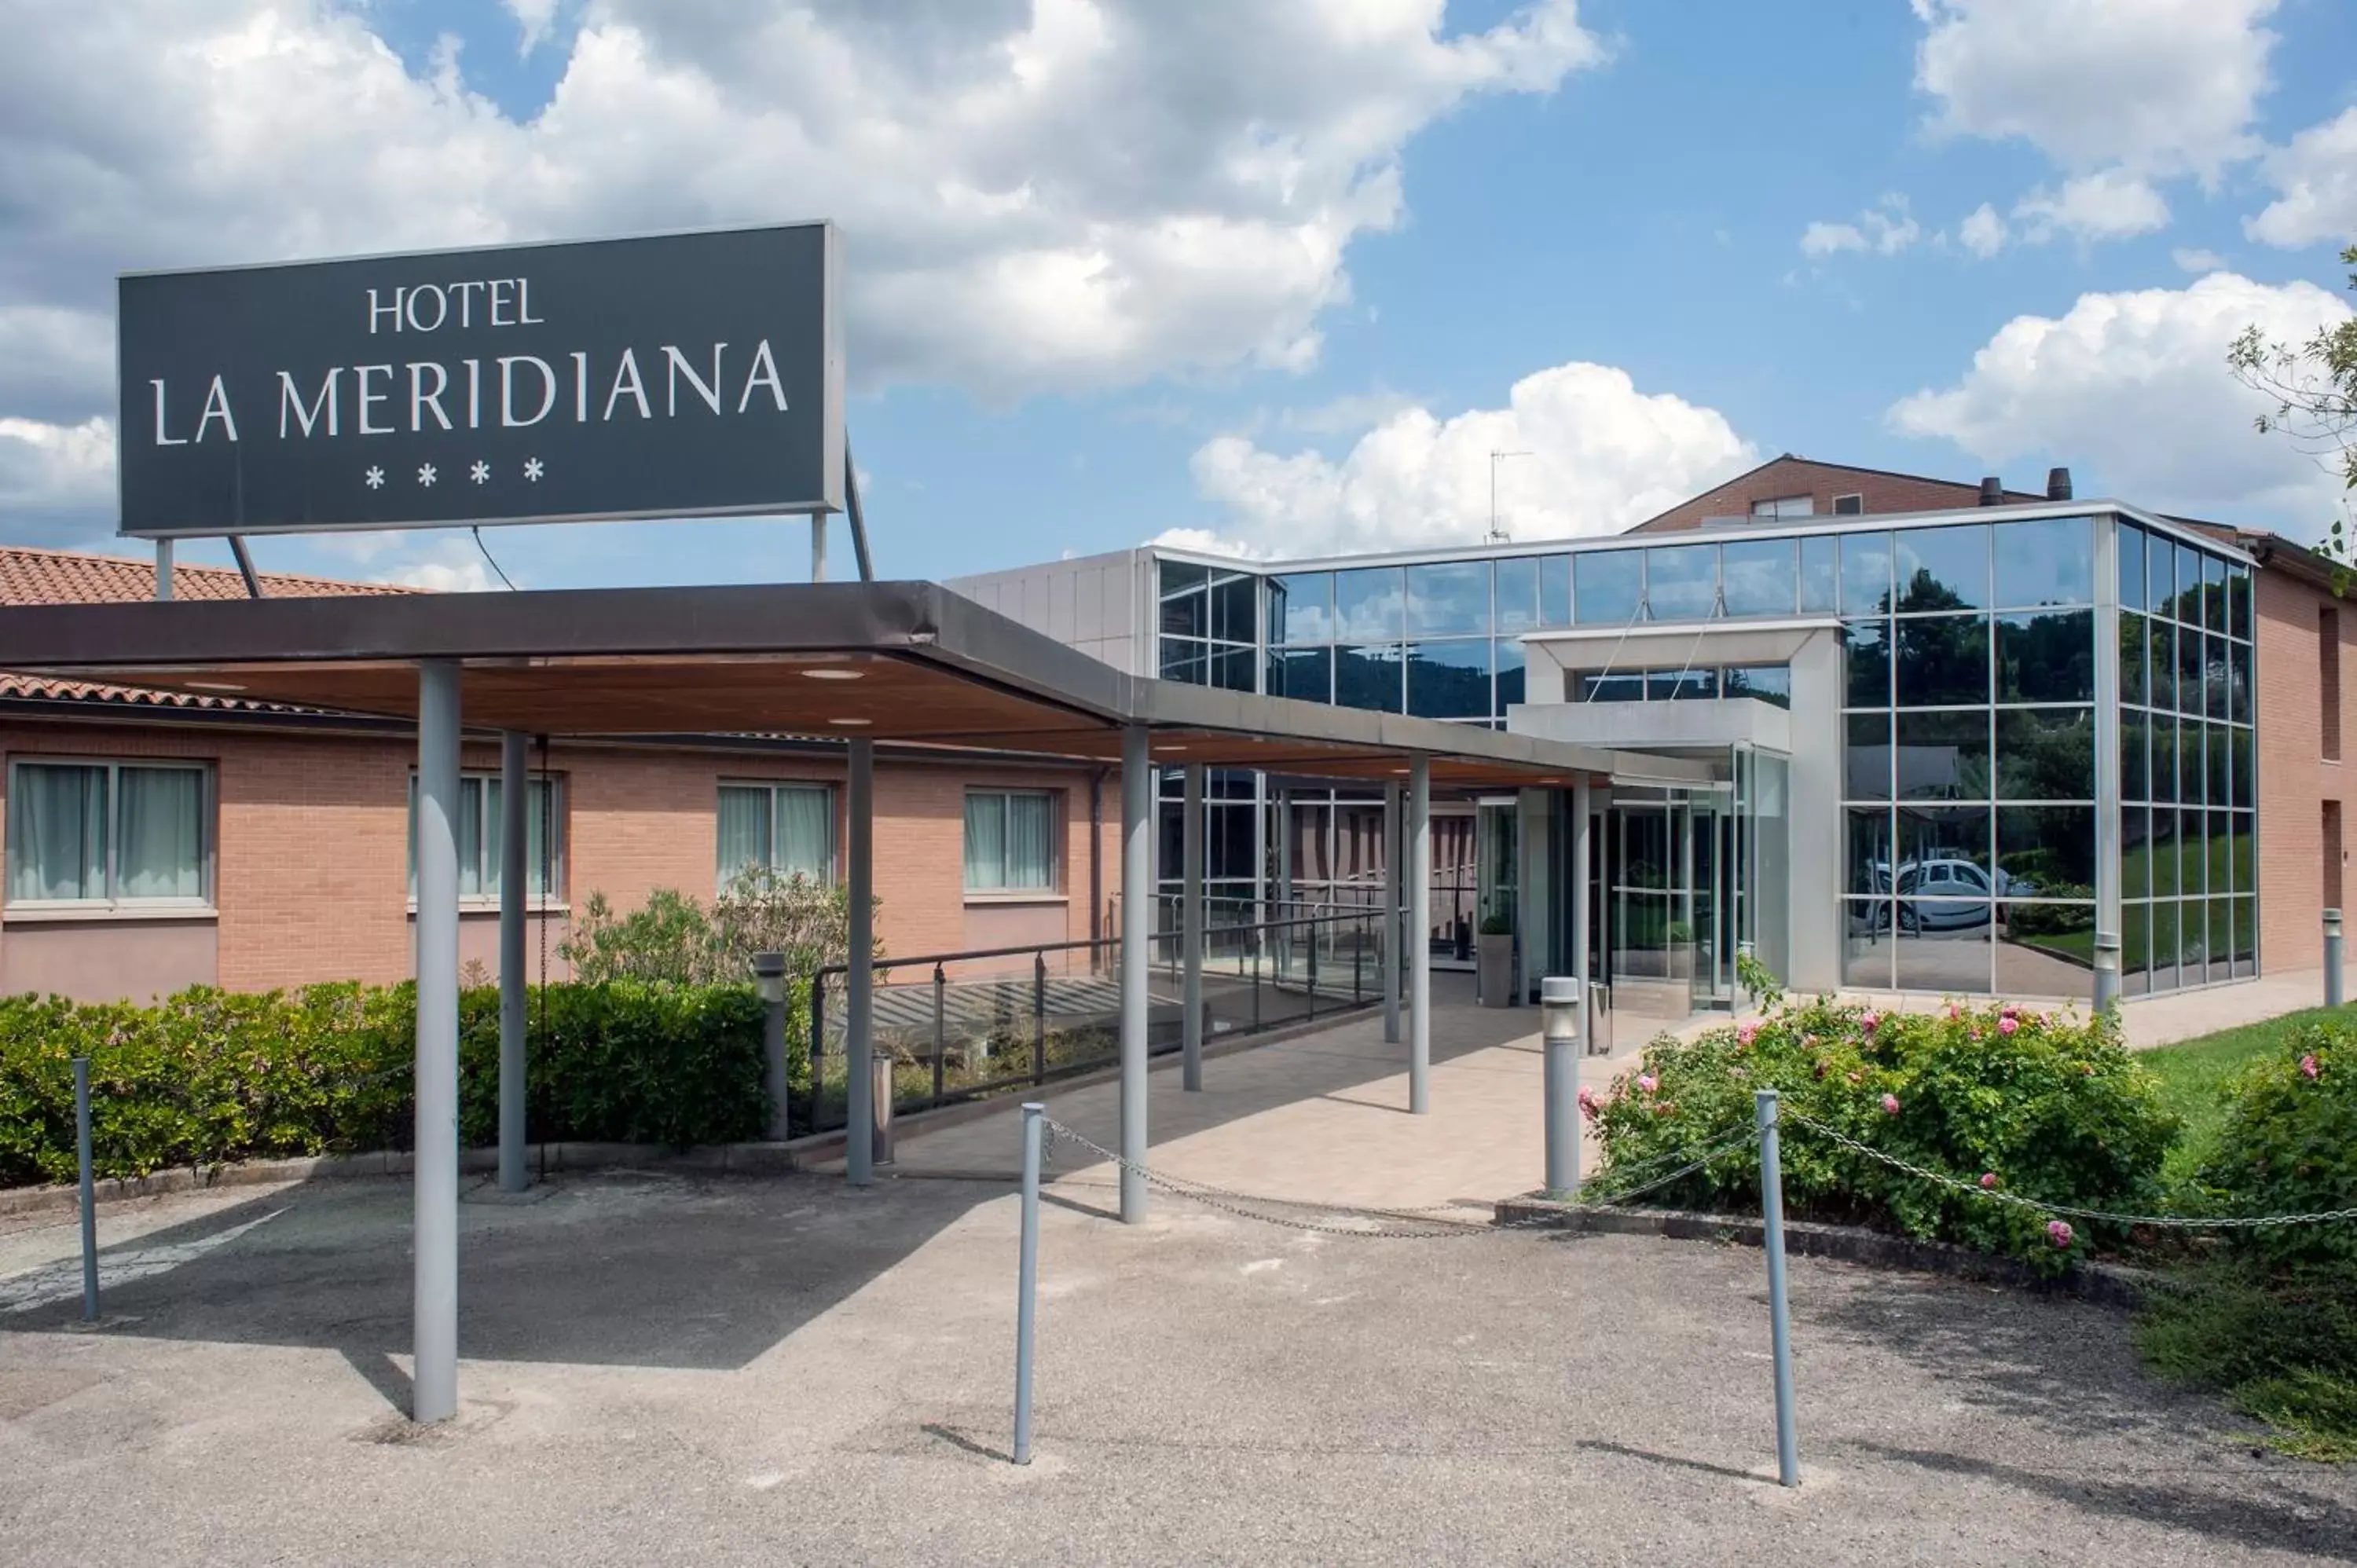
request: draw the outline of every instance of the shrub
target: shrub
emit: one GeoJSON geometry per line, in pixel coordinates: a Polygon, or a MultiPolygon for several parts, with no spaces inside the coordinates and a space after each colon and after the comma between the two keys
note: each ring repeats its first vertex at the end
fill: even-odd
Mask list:
{"type": "MultiPolygon", "coordinates": [[[[2112,1022],[1996,1004],[1889,1017],[1821,999],[1775,1011],[1757,1023],[1711,1029],[1688,1044],[1664,1039],[1647,1049],[1640,1073],[1621,1078],[1593,1110],[1606,1153],[1605,1186],[1635,1184],[1696,1155],[1722,1133],[1752,1123],[1756,1090],[1777,1089],[1787,1118],[1781,1146],[1785,1206],[1796,1217],[1870,1224],[2014,1255],[2050,1273],[2062,1272],[2095,1227],[2079,1226],[2060,1247],[2042,1213],[1917,1179],[1799,1124],[1803,1117],[1920,1167],[2037,1200],[2146,1213],[2158,1201],[2158,1168],[2177,1129],[2154,1081],[2122,1048],[2112,1022]]],[[[1747,1143],[1646,1199],[1690,1207],[1755,1212],[1760,1199],[1758,1148],[1747,1143]]]]}
{"type": "Polygon", "coordinates": [[[656,889],[641,908],[618,918],[602,892],[589,895],[577,928],[558,948],[579,981],[597,983],[623,978],[694,985],[738,983],[748,978],[752,954],[768,950],[785,953],[788,973],[807,975],[825,965],[843,963],[848,950],[848,898],[845,887],[821,884],[799,873],[782,876],[765,867],[750,866],[734,875],[708,910],[694,897],[672,889],[656,889]]]}
{"type": "MultiPolygon", "coordinates": [[[[2228,1109],[2211,1155],[2194,1174],[2195,1201],[2212,1214],[2245,1216],[2325,1212],[2357,1207],[2357,1035],[2344,1025],[2314,1023],[2295,1031],[2287,1047],[2254,1060],[2233,1083],[2228,1109]]],[[[2234,1251],[2269,1266],[2357,1262],[2357,1225],[2330,1223],[2238,1230],[2227,1233],[2234,1251]]]]}
{"type": "MultiPolygon", "coordinates": [[[[2219,1249],[2153,1301],[2137,1324],[2138,1345],[2157,1370],[2169,1377],[2221,1391],[2236,1409],[2273,1425],[2275,1445],[2298,1456],[2341,1461],[2357,1459],[2357,1224],[2335,1222],[2223,1230],[2219,1249]]],[[[2343,1021],[2303,1022],[2243,1069],[2225,1091],[2226,1106],[2214,1142],[2188,1183],[2188,1205],[2220,1217],[2333,1212],[2357,1207],[2357,1034],[2343,1021]]]]}
{"type": "MultiPolygon", "coordinates": [[[[138,1176],[167,1166],[409,1146],[414,1124],[414,986],[368,988],[349,982],[254,995],[196,987],[150,1007],[28,996],[0,998],[0,1186],[71,1179],[76,1170],[71,1058],[92,1058],[93,1162],[104,1176],[138,1176]]],[[[760,1004],[750,984],[692,987],[623,981],[538,987],[529,996],[528,1108],[534,1139],[699,1144],[759,1138],[767,1122],[760,1004]]],[[[495,989],[476,988],[460,993],[459,1108],[461,1142],[479,1145],[496,1140],[500,1002],[495,989]]],[[[789,989],[789,1092],[808,1093],[806,987],[789,989]]]]}

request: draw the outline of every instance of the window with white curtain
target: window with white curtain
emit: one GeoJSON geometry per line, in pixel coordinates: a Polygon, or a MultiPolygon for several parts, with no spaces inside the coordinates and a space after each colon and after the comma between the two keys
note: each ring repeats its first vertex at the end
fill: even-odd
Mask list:
{"type": "Polygon", "coordinates": [[[203,906],[208,898],[209,771],[198,765],[16,761],[10,768],[7,801],[7,901],[10,905],[203,906]]]}
{"type": "Polygon", "coordinates": [[[976,893],[1052,891],[1056,886],[1054,796],[1045,791],[971,790],[964,801],[964,884],[967,891],[976,893]]]}
{"type": "MultiPolygon", "coordinates": [[[[496,772],[462,773],[457,823],[459,897],[463,900],[496,901],[500,896],[504,831],[501,779],[496,772]]],[[[525,882],[528,901],[553,900],[563,886],[563,799],[557,778],[544,775],[527,778],[525,882]]],[[[409,781],[408,886],[414,898],[416,870],[417,779],[413,772],[409,781]]]]}
{"type": "Polygon", "coordinates": [[[834,880],[835,817],[832,787],[818,784],[732,783],[719,787],[717,878],[722,887],[748,867],[765,867],[780,876],[803,875],[824,884],[834,880]]]}

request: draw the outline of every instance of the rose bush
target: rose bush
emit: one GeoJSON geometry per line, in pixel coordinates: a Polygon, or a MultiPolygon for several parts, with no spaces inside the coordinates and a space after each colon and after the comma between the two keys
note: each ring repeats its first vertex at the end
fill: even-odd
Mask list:
{"type": "MultiPolygon", "coordinates": [[[[1606,1157],[1598,1195],[1672,1167],[1754,1119],[1754,1091],[1777,1089],[1786,1115],[1781,1148],[1785,1208],[1792,1217],[1869,1225],[2009,1254],[2045,1273],[2061,1273],[2090,1242],[2125,1240],[2115,1227],[2049,1228],[2050,1215],[1913,1177],[1800,1124],[1813,1121],[1901,1161],[1955,1177],[1968,1187],[2091,1208],[2149,1213],[2161,1202],[2159,1167],[2178,1129],[2156,1080],[2124,1050],[2111,1019],[2002,1004],[1952,1005],[1934,1015],[1881,1014],[1821,999],[1777,1008],[1755,1022],[1709,1030],[1689,1043],[1662,1039],[1592,1107],[1606,1157]]],[[[1756,1213],[1760,1197],[1758,1148],[1745,1144],[1641,1201],[1684,1208],[1756,1213]]]]}
{"type": "MultiPolygon", "coordinates": [[[[2210,1157],[2195,1173],[2196,1200],[2206,1211],[2225,1217],[2317,1213],[2357,1208],[2357,1033],[2348,1025],[2312,1024],[2295,1036],[2287,1048],[2255,1059],[2234,1082],[2224,1123],[2210,1157]]],[[[2246,1229],[2226,1233],[2233,1251],[2268,1266],[2357,1262],[2357,1224],[2330,1223],[2246,1229]]]]}

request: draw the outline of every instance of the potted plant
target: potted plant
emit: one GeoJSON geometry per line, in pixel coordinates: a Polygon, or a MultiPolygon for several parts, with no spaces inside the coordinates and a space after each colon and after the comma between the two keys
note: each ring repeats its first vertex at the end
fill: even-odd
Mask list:
{"type": "Polygon", "coordinates": [[[1477,937],[1477,972],[1479,1004],[1485,1007],[1503,1007],[1512,1005],[1514,946],[1513,922],[1509,913],[1494,911],[1481,918],[1477,937]]]}

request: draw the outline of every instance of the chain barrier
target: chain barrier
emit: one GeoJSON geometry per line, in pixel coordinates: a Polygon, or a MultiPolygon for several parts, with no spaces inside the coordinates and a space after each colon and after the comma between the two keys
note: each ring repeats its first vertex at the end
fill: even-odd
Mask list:
{"type": "MultiPolygon", "coordinates": [[[[1262,1224],[1352,1240],[1434,1240],[1487,1236],[1553,1226],[1558,1218],[1551,1212],[1512,1220],[1479,1222],[1439,1221],[1430,1218],[1437,1211],[1460,1206],[1438,1205],[1418,1208],[1364,1207],[1247,1194],[1168,1174],[1129,1160],[1051,1118],[1044,1118],[1043,1128],[1049,1150],[1060,1140],[1122,1170],[1135,1172],[1151,1187],[1212,1209],[1262,1224]],[[1341,1217],[1361,1223],[1329,1223],[1294,1214],[1270,1213],[1265,1209],[1286,1209],[1341,1217]],[[1421,1226],[1415,1230],[1377,1229],[1386,1223],[1421,1226]]],[[[1585,1208],[1620,1202],[1679,1180],[1756,1137],[1756,1130],[1747,1124],[1727,1131],[1695,1156],[1681,1151],[1636,1166],[1638,1172],[1675,1158],[1686,1163],[1633,1187],[1599,1194],[1584,1185],[1570,1206],[1585,1208]]]]}
{"type": "Polygon", "coordinates": [[[1917,1165],[1786,1108],[1781,1114],[1781,1122],[1798,1127],[1902,1173],[1952,1191],[2048,1216],[2072,1218],[2131,1227],[2153,1227],[2189,1230],[2246,1230],[2357,1220],[2357,1208],[2304,1214],[2209,1218],[2193,1216],[2121,1214],[2040,1200],[1917,1165]]]}

